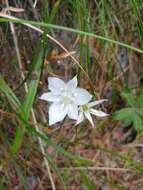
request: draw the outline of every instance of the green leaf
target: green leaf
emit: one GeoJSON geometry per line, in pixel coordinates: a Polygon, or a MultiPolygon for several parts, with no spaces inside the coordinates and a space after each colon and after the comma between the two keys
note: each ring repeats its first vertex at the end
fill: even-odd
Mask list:
{"type": "Polygon", "coordinates": [[[134,108],[124,108],[120,110],[115,112],[113,115],[113,119],[123,121],[128,122],[132,121],[132,115],[134,115],[134,108]]]}
{"type": "Polygon", "coordinates": [[[136,103],[138,106],[143,106],[143,95],[141,95],[137,98],[136,103]]]}
{"type": "Polygon", "coordinates": [[[127,100],[128,105],[133,106],[135,104],[135,100],[130,90],[127,89],[125,90],[121,93],[121,95],[124,99],[125,97],[126,102],[127,100]]]}
{"type": "Polygon", "coordinates": [[[95,183],[93,183],[85,173],[86,172],[80,171],[80,174],[82,178],[82,182],[84,187],[84,189],[89,190],[97,190],[97,185],[96,187],[95,183]]]}
{"type": "Polygon", "coordinates": [[[140,131],[142,128],[142,122],[141,118],[139,114],[140,114],[139,110],[135,108],[124,108],[120,110],[115,112],[113,115],[113,119],[122,121],[128,123],[133,123],[134,128],[138,131],[140,131]]]}
{"type": "Polygon", "coordinates": [[[133,123],[134,127],[137,131],[141,131],[143,129],[142,126],[142,121],[140,117],[136,114],[132,116],[133,118],[133,123]]]}
{"type": "Polygon", "coordinates": [[[143,116],[143,108],[140,108],[136,109],[136,111],[142,118],[143,116]]]}
{"type": "Polygon", "coordinates": [[[27,120],[28,120],[32,106],[33,106],[33,104],[36,94],[37,90],[40,77],[41,71],[42,62],[43,58],[43,51],[41,50],[38,56],[38,58],[37,56],[35,61],[34,59],[35,63],[35,67],[34,78],[36,78],[32,80],[29,86],[28,92],[25,102],[23,104],[23,108],[25,112],[25,114],[24,118],[27,120]]]}
{"type": "Polygon", "coordinates": [[[15,94],[5,81],[0,75],[0,90],[5,94],[8,99],[12,104],[16,110],[17,112],[21,112],[22,110],[21,104],[19,100],[15,94]]]}

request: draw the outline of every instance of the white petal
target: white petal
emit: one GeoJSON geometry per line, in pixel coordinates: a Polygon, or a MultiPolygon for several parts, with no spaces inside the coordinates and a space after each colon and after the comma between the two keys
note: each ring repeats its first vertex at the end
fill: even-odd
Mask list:
{"type": "Polygon", "coordinates": [[[96,116],[100,117],[104,117],[110,115],[105,113],[106,112],[96,110],[94,109],[90,109],[90,113],[96,116]]]}
{"type": "Polygon", "coordinates": [[[91,124],[93,128],[94,126],[93,120],[90,113],[90,112],[84,112],[85,116],[89,121],[91,124]]]}
{"type": "Polygon", "coordinates": [[[62,104],[53,103],[49,108],[49,125],[51,125],[55,124],[55,123],[63,120],[66,115],[68,110],[67,107],[63,107],[62,104]]]}
{"type": "Polygon", "coordinates": [[[56,95],[52,94],[54,93],[49,92],[47,93],[45,93],[40,96],[39,99],[51,102],[58,102],[60,99],[60,97],[56,95]]]}
{"type": "Polygon", "coordinates": [[[48,77],[48,86],[49,90],[50,90],[54,93],[59,94],[60,92],[60,90],[65,89],[65,85],[64,81],[58,78],[54,77],[48,77]]]}
{"type": "Polygon", "coordinates": [[[105,101],[109,101],[106,99],[102,99],[100,100],[95,101],[88,103],[89,108],[90,107],[92,107],[96,105],[100,104],[105,101]]]}
{"type": "Polygon", "coordinates": [[[74,100],[77,105],[82,105],[86,104],[91,100],[92,96],[88,91],[82,88],[76,88],[74,92],[74,100]]]}
{"type": "Polygon", "coordinates": [[[83,121],[84,120],[84,116],[83,112],[79,112],[78,118],[76,124],[77,125],[83,121]]]}
{"type": "Polygon", "coordinates": [[[70,119],[72,119],[77,120],[78,118],[78,106],[74,104],[69,104],[68,109],[68,115],[70,119]]]}
{"type": "Polygon", "coordinates": [[[68,90],[72,90],[76,88],[77,86],[77,82],[78,84],[77,80],[77,76],[74,77],[74,78],[67,83],[67,88],[68,90]]]}

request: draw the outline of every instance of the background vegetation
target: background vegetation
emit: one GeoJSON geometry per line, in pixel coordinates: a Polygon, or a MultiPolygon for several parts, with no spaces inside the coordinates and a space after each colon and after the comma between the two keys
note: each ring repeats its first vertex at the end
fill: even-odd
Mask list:
{"type": "Polygon", "coordinates": [[[143,97],[142,93],[143,89],[143,42],[143,1],[141,0],[64,0],[41,0],[35,1],[5,0],[0,3],[1,12],[0,13],[0,189],[13,190],[36,190],[65,189],[76,190],[80,189],[85,190],[143,190],[143,155],[142,151],[143,145],[143,97]],[[47,91],[48,85],[47,80],[48,76],[56,76],[65,80],[70,80],[76,73],[78,76],[79,84],[90,91],[96,99],[105,98],[110,100],[100,108],[111,116],[103,120],[95,118],[96,126],[93,130],[87,121],[76,127],[74,122],[67,119],[63,122],[51,127],[48,126],[48,106],[45,102],[41,102],[38,98],[42,93],[47,91]]]}

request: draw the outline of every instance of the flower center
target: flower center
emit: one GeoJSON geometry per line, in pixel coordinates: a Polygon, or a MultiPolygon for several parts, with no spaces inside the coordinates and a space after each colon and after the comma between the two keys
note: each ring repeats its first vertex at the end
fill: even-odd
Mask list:
{"type": "Polygon", "coordinates": [[[89,110],[89,109],[88,105],[83,105],[82,108],[84,112],[88,112],[89,110]]]}
{"type": "Polygon", "coordinates": [[[64,104],[68,104],[72,102],[72,100],[70,96],[64,96],[63,99],[64,104]]]}

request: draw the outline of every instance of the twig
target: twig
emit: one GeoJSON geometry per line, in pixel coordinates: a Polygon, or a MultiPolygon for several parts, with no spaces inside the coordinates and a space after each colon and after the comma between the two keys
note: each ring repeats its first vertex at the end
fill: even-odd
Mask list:
{"type": "MultiPolygon", "coordinates": [[[[14,24],[10,22],[10,27],[12,34],[15,47],[18,63],[20,70],[23,81],[25,78],[25,76],[22,70],[22,63],[20,53],[18,46],[18,42],[14,27],[14,24]]],[[[56,189],[53,179],[50,169],[49,164],[46,158],[44,156],[44,161],[49,177],[52,187],[53,190],[57,190],[56,189]]],[[[35,115],[33,108],[31,110],[33,121],[35,125],[35,127],[38,133],[39,131],[40,133],[40,130],[37,123],[35,115]]],[[[45,153],[44,146],[40,137],[38,137],[38,140],[40,148],[42,154],[45,155],[45,153]]],[[[28,86],[26,82],[25,81],[24,86],[25,92],[28,93],[28,86]]],[[[8,0],[5,0],[7,8],[8,13],[10,9],[9,8],[9,4],[8,0]]]]}
{"type": "Polygon", "coordinates": [[[106,171],[104,170],[108,171],[112,171],[123,172],[134,171],[131,169],[120,168],[108,167],[96,167],[92,166],[94,167],[73,167],[65,168],[61,168],[59,169],[66,170],[90,170],[94,171],[97,170],[101,170],[106,171]]]}
{"type": "Polygon", "coordinates": [[[9,11],[16,12],[23,12],[25,10],[21,8],[17,8],[9,6],[10,7],[3,8],[5,9],[2,9],[1,13],[7,14],[6,13],[8,12],[9,14],[9,11]]]}
{"type": "MultiPolygon", "coordinates": [[[[93,91],[94,91],[94,87],[91,80],[90,79],[87,73],[86,72],[76,59],[72,54],[70,54],[70,52],[58,41],[50,35],[48,34],[46,34],[46,36],[60,47],[68,54],[69,54],[69,57],[71,57],[71,59],[75,62],[85,75],[87,78],[93,91]]],[[[36,27],[30,24],[26,23],[23,22],[22,24],[29,27],[30,28],[35,30],[42,34],[45,32],[39,28],[36,27]]],[[[0,17],[7,18],[20,21],[21,20],[17,18],[6,14],[0,13],[0,17]]]]}
{"type": "Polygon", "coordinates": [[[33,8],[35,8],[37,4],[38,0],[35,0],[34,5],[33,3],[33,8]]]}
{"type": "MultiPolygon", "coordinates": [[[[23,70],[21,58],[20,53],[18,46],[18,43],[14,27],[14,24],[10,22],[10,27],[13,38],[14,43],[17,57],[18,63],[20,69],[22,80],[26,79],[25,78],[24,74],[22,70],[23,70]]],[[[8,12],[10,14],[9,10],[10,11],[11,9],[12,11],[16,12],[16,9],[12,8],[12,10],[11,7],[9,5],[8,0],[5,0],[5,1],[7,8],[2,11],[4,12],[8,12]]],[[[28,91],[28,87],[26,83],[24,83],[25,92],[27,93],[28,91]]],[[[21,10],[23,10],[22,8],[21,10]]]]}
{"type": "Polygon", "coordinates": [[[134,148],[143,148],[143,144],[128,144],[130,145],[125,145],[123,146],[129,148],[127,147],[131,148],[129,147],[134,148]]]}
{"type": "MultiPolygon", "coordinates": [[[[44,156],[44,162],[47,169],[47,170],[49,177],[52,187],[53,190],[57,190],[56,189],[52,175],[50,169],[49,164],[45,156],[46,154],[45,153],[44,146],[40,137],[38,137],[39,144],[40,148],[41,151],[44,156]]],[[[38,126],[34,111],[33,108],[31,111],[34,124],[37,131],[37,132],[41,132],[38,126]]]]}

